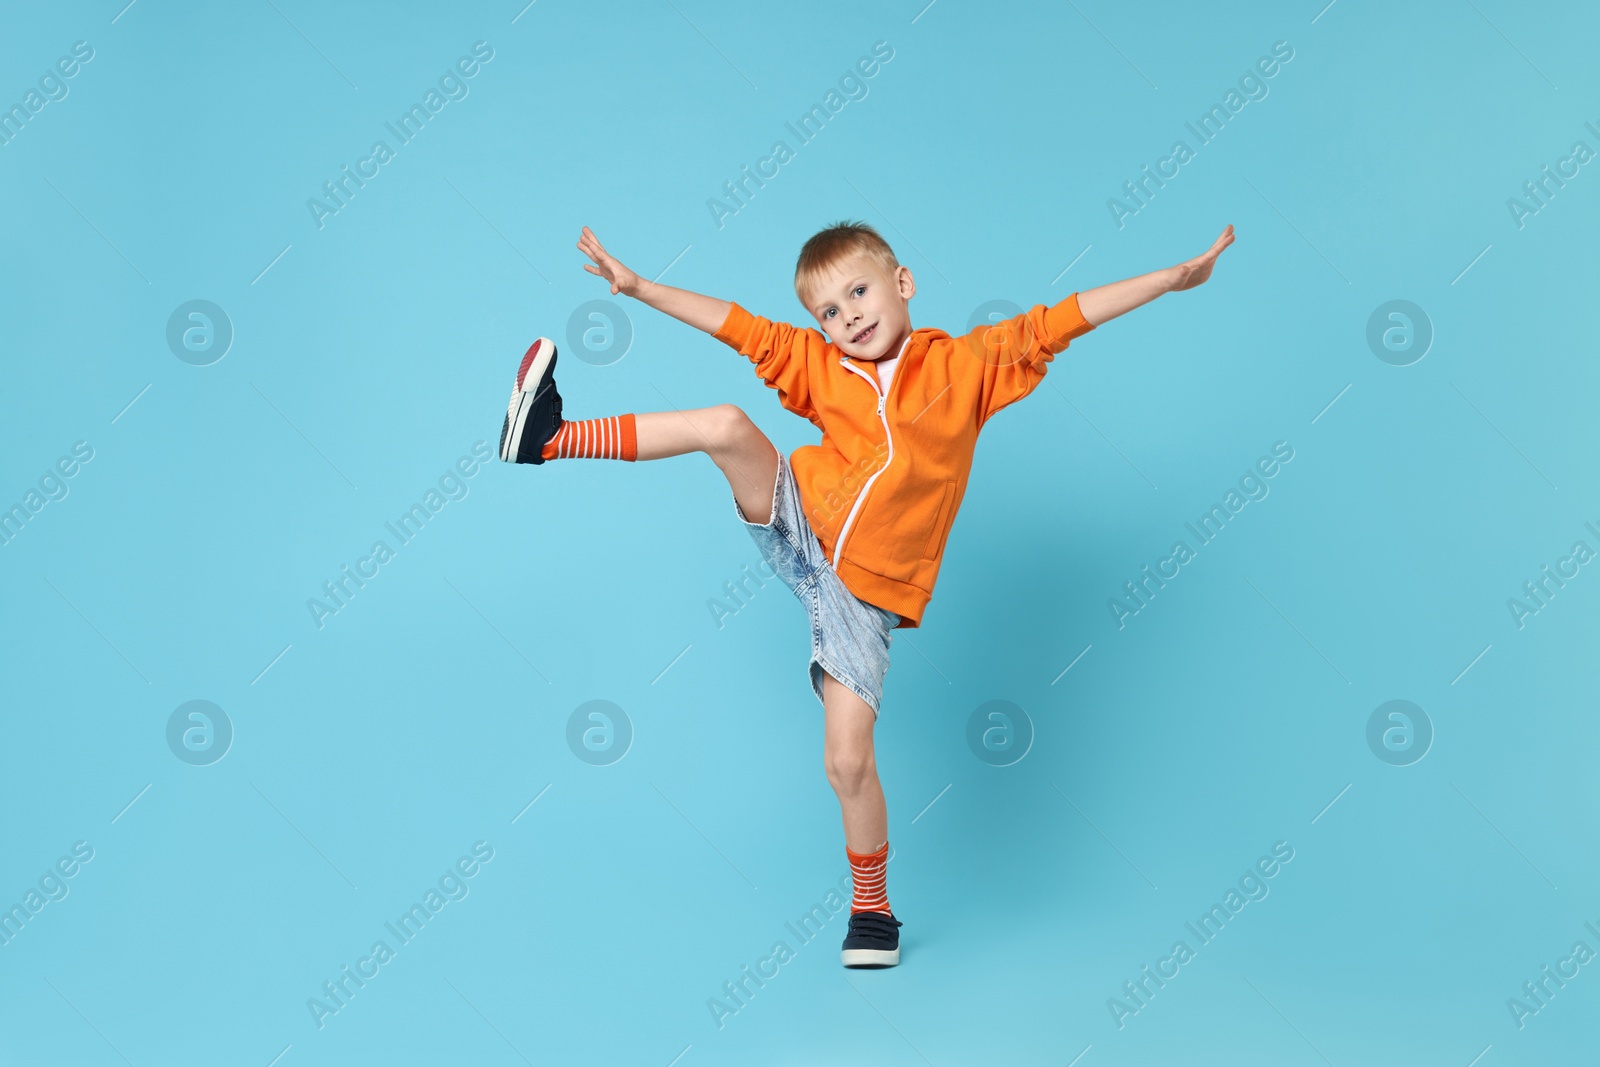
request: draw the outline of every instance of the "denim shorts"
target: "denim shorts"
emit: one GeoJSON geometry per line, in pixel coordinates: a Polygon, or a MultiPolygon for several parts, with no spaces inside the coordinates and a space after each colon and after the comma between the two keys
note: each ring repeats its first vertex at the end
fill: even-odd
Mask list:
{"type": "Polygon", "coordinates": [[[864,700],[877,716],[894,630],[901,620],[900,615],[861,601],[842,584],[803,513],[803,508],[788,459],[779,453],[771,516],[767,524],[750,523],[734,499],[735,513],[757,544],[769,566],[808,609],[811,627],[811,652],[808,674],[817,699],[822,701],[822,672],[828,673],[864,700]]]}

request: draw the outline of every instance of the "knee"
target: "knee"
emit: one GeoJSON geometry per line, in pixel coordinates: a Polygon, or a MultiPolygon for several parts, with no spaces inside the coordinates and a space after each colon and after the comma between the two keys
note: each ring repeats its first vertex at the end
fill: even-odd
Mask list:
{"type": "Polygon", "coordinates": [[[844,795],[854,795],[867,786],[876,776],[875,758],[871,746],[847,745],[829,746],[825,752],[825,769],[829,782],[837,793],[844,795]]]}
{"type": "Polygon", "coordinates": [[[721,450],[735,451],[752,440],[753,436],[760,434],[759,428],[741,408],[733,404],[720,404],[711,408],[711,439],[715,447],[721,450]]]}

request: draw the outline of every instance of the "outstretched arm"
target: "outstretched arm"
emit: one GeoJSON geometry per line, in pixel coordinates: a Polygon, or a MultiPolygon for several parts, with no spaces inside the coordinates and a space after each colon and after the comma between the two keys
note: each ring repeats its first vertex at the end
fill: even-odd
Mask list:
{"type": "Polygon", "coordinates": [[[727,318],[731,306],[730,302],[640,278],[608,253],[586,225],[577,246],[593,261],[594,265],[584,264],[584,270],[610,281],[612,294],[628,295],[709,334],[715,334],[727,318]]]}
{"type": "Polygon", "coordinates": [[[1078,306],[1085,320],[1095,326],[1132,310],[1165,293],[1195,287],[1208,279],[1217,258],[1223,250],[1233,243],[1233,226],[1229,224],[1207,252],[1182,264],[1078,293],[1078,306]]]}
{"type": "Polygon", "coordinates": [[[758,376],[778,392],[781,405],[821,426],[820,417],[813,406],[808,384],[811,369],[828,345],[825,336],[813,329],[804,329],[754,316],[737,304],[641,279],[605,251],[590,229],[584,226],[578,246],[594,263],[583,268],[610,281],[612,293],[630,295],[728,344],[750,359],[758,376]]]}

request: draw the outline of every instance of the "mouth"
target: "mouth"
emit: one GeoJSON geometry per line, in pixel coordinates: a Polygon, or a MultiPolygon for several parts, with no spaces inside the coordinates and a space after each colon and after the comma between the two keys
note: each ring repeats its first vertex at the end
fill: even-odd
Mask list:
{"type": "Polygon", "coordinates": [[[874,323],[857,334],[852,338],[852,344],[860,344],[865,342],[875,335],[876,328],[878,324],[874,323]]]}

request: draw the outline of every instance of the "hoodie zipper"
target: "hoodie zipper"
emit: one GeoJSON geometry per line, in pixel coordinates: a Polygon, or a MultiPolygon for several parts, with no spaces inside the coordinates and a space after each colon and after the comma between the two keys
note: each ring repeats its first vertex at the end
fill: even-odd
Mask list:
{"type": "MultiPolygon", "coordinates": [[[[873,387],[878,396],[877,413],[883,424],[889,451],[883,466],[869,478],[847,516],[836,545],[832,563],[835,569],[841,557],[846,538],[860,509],[873,484],[892,462],[894,451],[893,441],[885,411],[886,395],[871,375],[852,364],[847,356],[841,356],[841,362],[845,367],[867,380],[873,387]]],[[[896,358],[903,357],[909,342],[908,337],[896,358]]],[[[901,375],[903,368],[897,366],[895,372],[896,381],[901,375]]]]}

